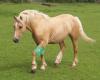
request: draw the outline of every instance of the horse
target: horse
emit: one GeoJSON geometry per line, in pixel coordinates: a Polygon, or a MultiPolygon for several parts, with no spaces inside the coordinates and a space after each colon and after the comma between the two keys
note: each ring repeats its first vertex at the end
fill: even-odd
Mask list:
{"type": "Polygon", "coordinates": [[[64,41],[67,36],[69,36],[72,42],[73,46],[74,57],[72,65],[74,68],[78,62],[77,54],[78,52],[78,41],[79,37],[83,37],[81,38],[87,42],[94,42],[95,40],[87,36],[88,35],[84,32],[82,24],[79,18],[76,16],[69,14],[62,14],[52,17],[48,16],[48,15],[36,10],[25,10],[21,12],[20,12],[18,16],[14,16],[14,36],[13,41],[16,43],[18,43],[20,38],[24,31],[25,32],[27,30],[31,32],[32,34],[32,36],[37,46],[34,50],[33,52],[32,50],[32,71],[35,72],[37,68],[36,59],[36,55],[39,55],[41,59],[42,64],[40,68],[43,70],[45,70],[47,65],[44,57],[45,47],[49,44],[58,44],[60,46],[60,50],[57,56],[56,57],[55,62],[53,62],[57,65],[61,63],[64,51],[65,45],[64,41]]]}

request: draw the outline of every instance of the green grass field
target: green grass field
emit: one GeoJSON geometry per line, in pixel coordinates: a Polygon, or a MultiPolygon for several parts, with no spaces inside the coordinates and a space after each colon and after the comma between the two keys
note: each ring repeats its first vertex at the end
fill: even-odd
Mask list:
{"type": "Polygon", "coordinates": [[[0,4],[0,80],[100,80],[100,36],[100,4],[86,4],[82,3],[66,4],[57,4],[56,6],[48,7],[37,4],[13,4],[7,3],[9,4],[0,4]],[[71,42],[69,38],[67,38],[65,42],[67,47],[64,53],[65,53],[61,64],[57,67],[54,66],[54,61],[58,51],[59,51],[59,46],[57,45],[48,45],[46,48],[47,55],[46,53],[45,56],[48,66],[46,70],[47,71],[41,71],[40,68],[41,63],[39,62],[39,58],[37,59],[38,63],[38,68],[36,73],[34,74],[30,73],[31,68],[32,52],[36,45],[35,44],[31,37],[31,33],[29,32],[24,33],[21,39],[19,44],[15,44],[12,42],[13,34],[13,16],[18,15],[19,12],[26,9],[35,9],[43,12],[51,16],[54,16],[63,13],[69,13],[74,15],[79,16],[84,26],[84,29],[85,31],[88,35],[96,40],[96,43],[92,44],[87,43],[81,39],[79,41],[79,49],[78,53],[79,63],[76,68],[71,68],[71,66],[73,58],[73,52],[71,42]]]}

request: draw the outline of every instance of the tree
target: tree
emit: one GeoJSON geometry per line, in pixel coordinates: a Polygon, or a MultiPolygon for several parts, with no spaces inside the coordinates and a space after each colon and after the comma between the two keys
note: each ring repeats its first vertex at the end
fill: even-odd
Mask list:
{"type": "Polygon", "coordinates": [[[27,0],[27,2],[31,3],[33,0],[27,0]]]}

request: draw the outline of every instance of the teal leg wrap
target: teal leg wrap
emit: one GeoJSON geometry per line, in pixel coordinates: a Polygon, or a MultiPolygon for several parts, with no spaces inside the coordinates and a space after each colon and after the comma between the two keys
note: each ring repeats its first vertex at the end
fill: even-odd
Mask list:
{"type": "Polygon", "coordinates": [[[37,53],[35,54],[39,56],[44,54],[45,51],[43,47],[39,46],[37,46],[34,50],[35,53],[37,53]]]}

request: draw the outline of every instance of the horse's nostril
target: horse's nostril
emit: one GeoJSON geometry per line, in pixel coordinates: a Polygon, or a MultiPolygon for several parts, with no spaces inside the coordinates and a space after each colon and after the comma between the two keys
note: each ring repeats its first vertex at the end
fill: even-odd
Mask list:
{"type": "Polygon", "coordinates": [[[19,41],[20,40],[15,38],[14,37],[13,42],[18,43],[19,41]]]}

